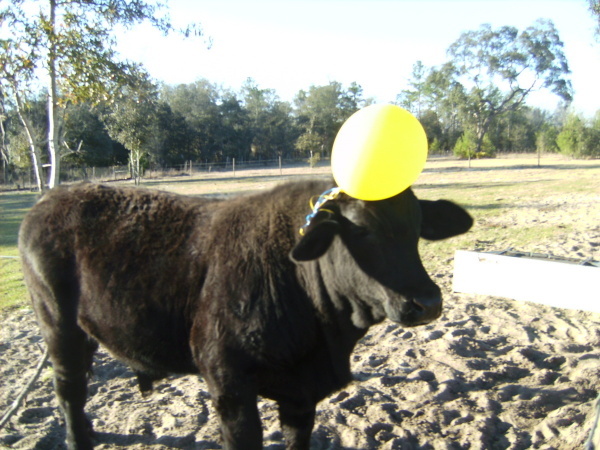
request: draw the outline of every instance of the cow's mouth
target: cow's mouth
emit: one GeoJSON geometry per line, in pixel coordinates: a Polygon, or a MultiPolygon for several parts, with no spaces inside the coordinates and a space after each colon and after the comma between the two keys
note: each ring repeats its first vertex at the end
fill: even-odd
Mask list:
{"type": "Polygon", "coordinates": [[[440,317],[442,311],[443,303],[441,296],[434,296],[432,297],[420,297],[410,298],[404,297],[400,302],[388,300],[385,305],[386,316],[391,320],[399,323],[404,326],[413,327],[427,324],[440,317]]]}

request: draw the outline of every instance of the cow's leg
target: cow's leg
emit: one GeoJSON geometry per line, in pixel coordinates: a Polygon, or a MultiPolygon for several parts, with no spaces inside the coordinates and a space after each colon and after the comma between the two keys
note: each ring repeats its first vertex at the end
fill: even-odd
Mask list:
{"type": "Polygon", "coordinates": [[[42,335],[48,347],[49,357],[53,365],[55,391],[66,423],[67,443],[69,450],[93,449],[91,438],[92,427],[84,412],[87,393],[87,376],[91,369],[94,353],[99,345],[78,326],[76,315],[76,284],[67,282],[56,274],[40,276],[32,270],[28,264],[24,266],[32,301],[42,335]]]}
{"type": "Polygon", "coordinates": [[[212,318],[208,323],[197,320],[190,333],[190,344],[195,363],[207,384],[215,410],[219,419],[224,450],[262,450],[262,426],[257,406],[258,386],[253,362],[246,352],[236,349],[232,342],[236,341],[235,331],[225,325],[224,319],[220,318],[218,313],[208,310],[203,312],[202,318],[207,315],[212,318]]]}
{"type": "Polygon", "coordinates": [[[85,415],[84,411],[87,395],[87,376],[90,371],[94,352],[97,347],[96,343],[90,340],[84,332],[77,328],[68,332],[60,330],[58,335],[46,340],[54,370],[54,385],[59,404],[66,422],[67,442],[69,450],[93,449],[91,438],[93,432],[91,423],[85,415]]]}
{"type": "Polygon", "coordinates": [[[93,449],[91,438],[92,427],[84,412],[87,394],[87,377],[91,369],[94,353],[97,348],[97,343],[90,338],[75,324],[66,323],[52,324],[42,321],[42,333],[48,347],[50,359],[53,365],[54,379],[54,386],[58,401],[65,420],[68,449],[72,450],[93,449]]]}
{"type": "Polygon", "coordinates": [[[148,397],[152,394],[153,390],[153,383],[154,379],[143,372],[135,371],[138,383],[138,386],[141,394],[144,398],[148,397]]]}
{"type": "Polygon", "coordinates": [[[211,373],[218,373],[218,376],[205,375],[214,406],[219,417],[224,449],[229,450],[262,450],[262,427],[257,406],[257,394],[255,385],[252,381],[252,377],[246,377],[244,373],[232,372],[222,367],[211,373]]]}
{"type": "Polygon", "coordinates": [[[310,440],[315,418],[316,405],[300,405],[289,402],[278,401],[280,422],[286,443],[286,450],[308,450],[310,446],[310,440]]]}

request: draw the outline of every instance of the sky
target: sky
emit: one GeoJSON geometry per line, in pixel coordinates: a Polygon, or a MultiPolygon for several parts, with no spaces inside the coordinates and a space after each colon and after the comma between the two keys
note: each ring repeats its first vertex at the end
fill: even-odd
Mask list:
{"type": "MultiPolygon", "coordinates": [[[[522,30],[541,18],[552,20],[558,30],[571,71],[570,77],[575,92],[573,106],[576,111],[591,117],[600,109],[600,42],[594,37],[594,20],[588,10],[587,0],[239,0],[169,0],[167,9],[174,24],[182,26],[192,22],[199,23],[212,42],[211,47],[204,38],[184,38],[174,35],[165,37],[148,25],[139,26],[118,37],[119,51],[123,57],[143,63],[154,79],[169,84],[190,83],[202,78],[225,88],[239,90],[247,78],[253,78],[260,88],[275,90],[282,100],[292,101],[299,90],[308,90],[311,85],[321,86],[333,81],[341,82],[346,88],[354,81],[363,87],[363,95],[379,102],[393,102],[401,91],[408,88],[413,66],[419,59],[426,67],[437,66],[449,60],[445,51],[464,31],[475,30],[486,22],[497,28],[508,24],[522,30]]],[[[529,96],[528,104],[551,110],[557,106],[558,98],[553,94],[542,91],[529,96]]]]}

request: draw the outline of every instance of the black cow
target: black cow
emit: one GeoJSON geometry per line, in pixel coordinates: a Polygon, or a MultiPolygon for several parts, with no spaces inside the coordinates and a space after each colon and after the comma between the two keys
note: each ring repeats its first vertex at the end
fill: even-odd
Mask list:
{"type": "Polygon", "coordinates": [[[44,196],[27,215],[20,230],[19,243],[26,280],[36,314],[54,366],[55,389],[66,423],[69,449],[92,449],[91,426],[84,413],[88,374],[98,342],[136,371],[142,392],[150,390],[153,381],[172,373],[199,373],[206,379],[220,422],[225,449],[261,449],[262,429],[256,402],[259,395],[276,400],[288,449],[308,449],[317,402],[351,381],[349,357],[357,341],[367,332],[369,326],[388,318],[405,326],[425,325],[442,314],[441,292],[424,270],[417,249],[419,236],[432,240],[450,237],[468,231],[473,221],[465,210],[448,201],[419,201],[410,189],[392,198],[374,202],[356,200],[342,193],[325,202],[300,234],[310,199],[333,186],[326,181],[304,181],[281,185],[267,192],[221,200],[201,199],[148,190],[87,184],[55,189],[44,196]]]}

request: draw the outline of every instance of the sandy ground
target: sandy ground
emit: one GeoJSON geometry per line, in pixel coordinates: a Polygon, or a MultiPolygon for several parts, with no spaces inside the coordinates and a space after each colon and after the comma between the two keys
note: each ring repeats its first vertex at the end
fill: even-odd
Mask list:
{"type": "MultiPolygon", "coordinates": [[[[582,448],[594,419],[593,406],[600,389],[600,314],[563,309],[493,297],[452,293],[452,261],[447,252],[437,256],[424,252],[431,260],[425,266],[434,268],[432,276],[446,294],[443,318],[425,327],[407,329],[388,321],[372,328],[351,357],[355,382],[320,403],[313,435],[312,449],[570,449],[582,448]]],[[[218,425],[205,384],[195,376],[168,379],[156,384],[154,394],[145,400],[139,393],[133,376],[127,368],[102,351],[97,356],[87,409],[97,433],[97,449],[220,449],[218,425]]],[[[485,226],[510,229],[533,223],[549,223],[569,230],[547,241],[542,240],[527,251],[545,251],[563,256],[600,259],[600,196],[586,192],[545,198],[534,205],[525,203],[501,216],[481,217],[485,226]]],[[[47,367],[28,396],[25,404],[0,433],[0,447],[19,449],[64,449],[62,421],[52,389],[51,372],[47,367]]],[[[0,332],[0,411],[5,411],[33,371],[43,346],[32,311],[24,309],[3,314],[0,332]]],[[[266,449],[284,449],[274,403],[262,399],[260,405],[266,449]]],[[[490,242],[476,241],[463,249],[483,248],[490,242]]],[[[494,245],[511,244],[508,237],[494,245]]]]}

